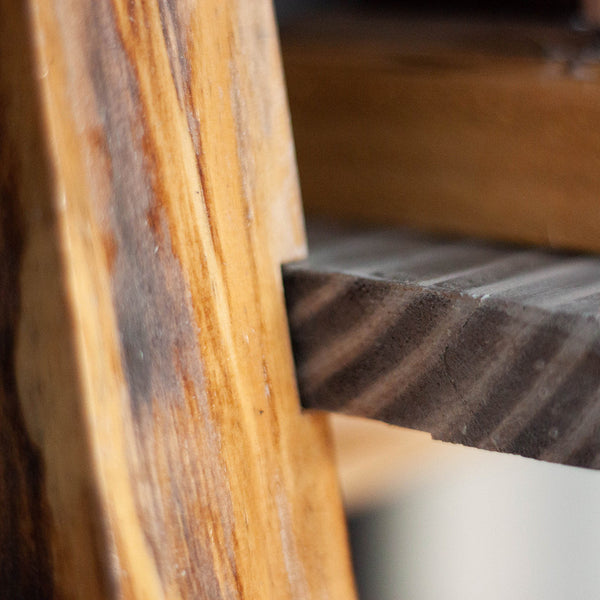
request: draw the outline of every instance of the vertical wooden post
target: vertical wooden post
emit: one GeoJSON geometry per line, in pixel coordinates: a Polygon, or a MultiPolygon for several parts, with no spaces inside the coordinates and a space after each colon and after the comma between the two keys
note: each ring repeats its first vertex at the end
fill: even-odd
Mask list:
{"type": "Polygon", "coordinates": [[[154,0],[0,0],[0,253],[0,365],[0,596],[8,598],[352,598],[353,592],[342,514],[332,465],[326,424],[322,417],[302,415],[298,406],[280,277],[280,262],[303,256],[305,249],[293,151],[272,8],[267,0],[154,0]]]}

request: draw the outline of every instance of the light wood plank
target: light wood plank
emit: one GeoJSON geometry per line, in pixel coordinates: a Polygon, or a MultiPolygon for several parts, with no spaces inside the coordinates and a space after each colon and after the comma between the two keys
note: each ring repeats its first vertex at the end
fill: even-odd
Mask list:
{"type": "Polygon", "coordinates": [[[273,15],[269,1],[145,2],[82,0],[0,1],[0,131],[1,167],[0,365],[0,597],[5,598],[191,598],[351,598],[354,590],[325,417],[300,414],[295,389],[279,264],[304,254],[304,240],[294,160],[273,15]]]}
{"type": "Polygon", "coordinates": [[[499,21],[351,18],[339,17],[312,22],[288,32],[284,39],[284,57],[305,207],[311,214],[371,222],[406,224],[428,230],[451,232],[578,249],[600,251],[600,138],[597,133],[600,122],[600,70],[594,32],[573,32],[566,27],[530,25],[499,21]]]}
{"type": "Polygon", "coordinates": [[[313,233],[309,260],[284,267],[284,280],[300,391],[304,406],[377,419],[431,433],[435,439],[577,466],[600,468],[600,258],[587,256],[554,254],[530,248],[506,247],[468,240],[432,238],[403,230],[352,230],[318,227],[313,233]]]}

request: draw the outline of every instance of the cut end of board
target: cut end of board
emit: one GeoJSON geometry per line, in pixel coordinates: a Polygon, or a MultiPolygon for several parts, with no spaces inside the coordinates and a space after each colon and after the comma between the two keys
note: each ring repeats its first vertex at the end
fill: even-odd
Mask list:
{"type": "Polygon", "coordinates": [[[309,227],[310,260],[284,267],[284,281],[299,387],[304,406],[371,418],[431,433],[434,439],[582,467],[600,468],[600,258],[558,253],[527,247],[513,247],[466,239],[430,237],[405,230],[377,229],[360,230],[314,226],[309,227]]]}

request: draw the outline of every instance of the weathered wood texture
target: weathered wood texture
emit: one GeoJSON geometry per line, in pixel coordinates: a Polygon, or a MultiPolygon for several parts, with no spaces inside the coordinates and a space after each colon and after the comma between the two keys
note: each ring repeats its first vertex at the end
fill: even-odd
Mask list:
{"type": "Polygon", "coordinates": [[[0,6],[0,597],[12,599],[177,598],[349,598],[354,594],[325,418],[301,414],[296,394],[279,263],[304,255],[304,241],[291,139],[274,22],[269,1],[137,2],[95,0],[1,1],[0,6]]]}
{"type": "Polygon", "coordinates": [[[600,136],[600,67],[596,35],[555,27],[530,26],[498,22],[334,18],[308,23],[284,35],[284,60],[306,213],[363,221],[404,224],[435,231],[455,232],[569,248],[600,250],[600,136]]]}
{"type": "Polygon", "coordinates": [[[326,229],[316,231],[308,261],[284,267],[284,279],[300,392],[305,406],[378,419],[431,433],[436,439],[573,465],[600,469],[600,258],[557,254],[526,248],[509,248],[472,241],[434,239],[399,230],[351,232],[326,229]]]}

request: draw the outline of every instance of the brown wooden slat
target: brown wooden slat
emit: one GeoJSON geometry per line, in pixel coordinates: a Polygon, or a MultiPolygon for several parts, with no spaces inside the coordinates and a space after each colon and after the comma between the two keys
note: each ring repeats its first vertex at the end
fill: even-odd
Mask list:
{"type": "Polygon", "coordinates": [[[595,33],[575,32],[565,27],[486,21],[339,17],[308,23],[284,35],[284,58],[305,208],[309,213],[353,220],[405,224],[429,230],[452,232],[561,247],[600,250],[600,135],[600,71],[595,33]]]}
{"type": "Polygon", "coordinates": [[[291,137],[274,20],[269,0],[247,1],[0,0],[0,599],[160,599],[353,598],[353,585],[326,419],[300,413],[294,378],[279,264],[304,254],[305,243],[291,137]]]}
{"type": "Polygon", "coordinates": [[[573,465],[600,469],[600,259],[591,256],[563,255],[530,248],[508,247],[469,240],[432,238],[403,230],[353,230],[317,227],[312,233],[310,260],[284,267],[285,290],[300,391],[305,406],[373,418],[431,433],[435,439],[573,465]]]}

